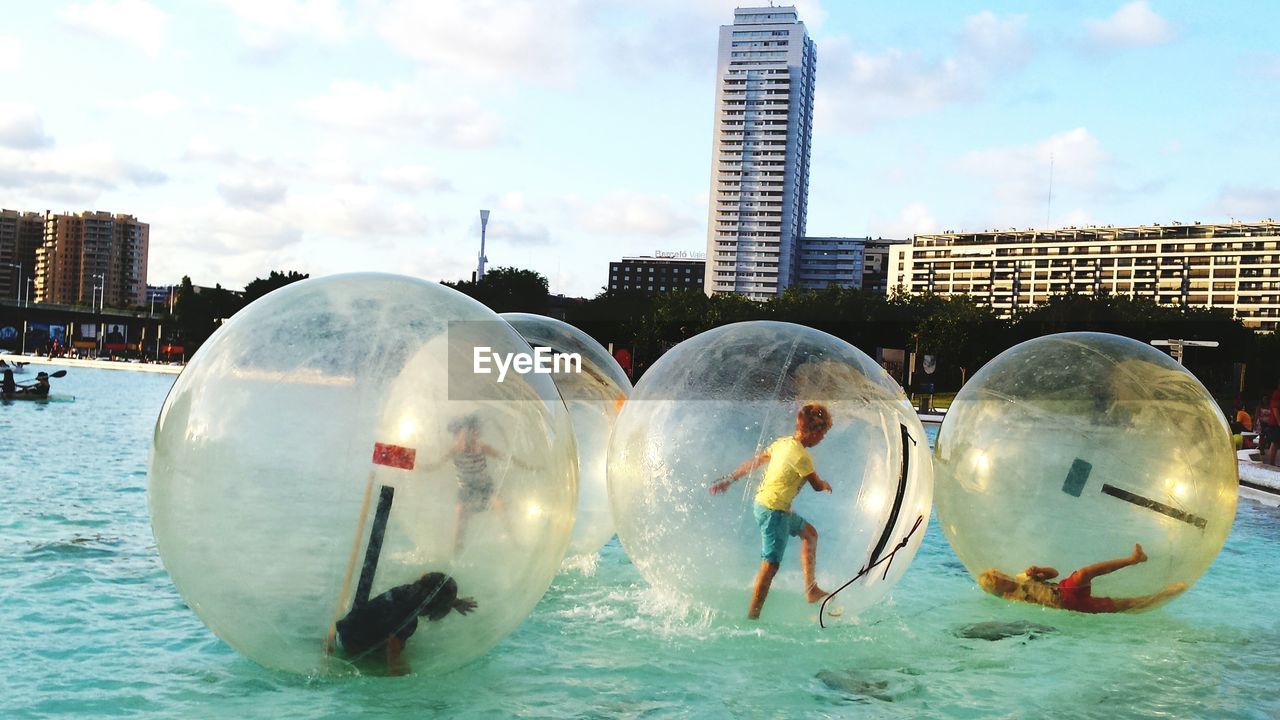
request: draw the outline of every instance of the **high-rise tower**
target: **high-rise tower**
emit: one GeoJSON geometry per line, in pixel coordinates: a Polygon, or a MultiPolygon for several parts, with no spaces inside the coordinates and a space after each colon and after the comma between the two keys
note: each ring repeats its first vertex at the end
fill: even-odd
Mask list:
{"type": "Polygon", "coordinates": [[[796,281],[797,245],[805,230],[816,60],[816,49],[794,7],[736,8],[733,24],[720,27],[705,285],[706,292],[739,292],[761,300],[772,297],[796,281]]]}

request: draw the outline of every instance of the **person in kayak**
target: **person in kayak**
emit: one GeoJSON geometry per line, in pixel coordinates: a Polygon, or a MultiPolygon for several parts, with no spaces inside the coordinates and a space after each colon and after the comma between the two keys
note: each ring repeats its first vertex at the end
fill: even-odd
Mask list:
{"type": "Polygon", "coordinates": [[[0,385],[0,394],[7,398],[11,398],[20,391],[15,381],[12,368],[6,367],[3,370],[3,376],[2,385],[0,385]]]}
{"type": "MultiPolygon", "coordinates": [[[[42,371],[37,374],[36,383],[23,389],[23,392],[28,395],[47,398],[50,392],[50,388],[49,377],[47,373],[42,371]]],[[[11,371],[6,371],[6,375],[11,375],[11,371]]]]}

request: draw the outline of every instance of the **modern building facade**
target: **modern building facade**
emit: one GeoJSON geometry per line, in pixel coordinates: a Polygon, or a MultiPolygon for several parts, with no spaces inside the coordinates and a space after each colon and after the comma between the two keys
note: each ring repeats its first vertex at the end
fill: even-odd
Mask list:
{"type": "Polygon", "coordinates": [[[1071,227],[1054,230],[997,231],[917,235],[910,244],[890,248],[889,284],[915,294],[968,295],[993,307],[1002,318],[1058,295],[1072,294],[1147,297],[1161,304],[1230,309],[1247,327],[1263,331],[1280,330],[1280,222],[1269,220],[1252,223],[1165,225],[1129,227],[1071,227]]]}
{"type": "Polygon", "coordinates": [[[30,296],[29,282],[35,275],[37,250],[43,241],[44,215],[36,212],[26,212],[4,209],[0,211],[0,298],[9,299],[21,302],[30,296]]]}
{"type": "Polygon", "coordinates": [[[862,284],[865,253],[865,238],[825,237],[803,237],[798,240],[796,257],[797,261],[796,285],[808,289],[822,289],[833,285],[848,288],[860,288],[862,284]]]}
{"type": "Polygon", "coordinates": [[[607,287],[609,291],[639,291],[649,296],[674,290],[689,289],[703,290],[706,263],[704,259],[673,257],[640,256],[627,258],[610,263],[609,281],[607,287]]]}
{"type": "Polygon", "coordinates": [[[736,8],[733,24],[720,27],[707,244],[706,293],[738,292],[760,300],[772,297],[797,281],[797,245],[805,230],[817,51],[794,7],[736,8]]]}
{"type": "Polygon", "coordinates": [[[863,269],[863,289],[872,292],[884,295],[888,293],[890,286],[888,280],[889,258],[892,248],[910,246],[911,239],[888,239],[878,238],[874,240],[868,239],[865,247],[863,269]]]}
{"type": "Polygon", "coordinates": [[[857,288],[884,294],[887,286],[887,259],[890,245],[910,243],[910,240],[887,240],[882,238],[818,237],[802,237],[798,242],[796,286],[808,289],[822,289],[833,285],[845,288],[857,288]]]}
{"type": "Polygon", "coordinates": [[[99,303],[107,307],[141,306],[147,303],[146,277],[149,246],[149,226],[132,216],[105,212],[84,212],[72,214],[47,215],[44,220],[43,241],[36,254],[35,302],[70,305],[99,303]]]}

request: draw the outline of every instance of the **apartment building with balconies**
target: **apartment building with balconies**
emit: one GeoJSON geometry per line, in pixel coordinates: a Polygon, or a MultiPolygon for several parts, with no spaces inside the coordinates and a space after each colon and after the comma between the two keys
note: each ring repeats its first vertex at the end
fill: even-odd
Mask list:
{"type": "Polygon", "coordinates": [[[71,214],[50,214],[44,217],[43,241],[36,254],[35,302],[74,305],[96,305],[117,307],[140,306],[147,303],[146,277],[149,248],[149,225],[129,215],[100,212],[83,212],[71,214]]]}
{"type": "Polygon", "coordinates": [[[1072,294],[1147,297],[1160,304],[1229,309],[1247,327],[1262,331],[1280,330],[1280,222],[1270,220],[1221,224],[1177,224],[1128,227],[1094,226],[1045,230],[954,232],[914,236],[912,244],[890,248],[889,284],[915,294],[968,295],[991,306],[1003,318],[1059,295],[1072,294]]]}
{"type": "Polygon", "coordinates": [[[43,240],[44,217],[43,213],[1,209],[0,214],[0,298],[11,299],[20,302],[29,296],[28,283],[34,276],[36,268],[36,253],[43,240]]]}
{"type": "Polygon", "coordinates": [[[738,292],[760,300],[771,297],[797,282],[797,244],[805,232],[816,63],[816,49],[794,7],[736,8],[733,24],[720,27],[707,245],[706,293],[738,292]]]}

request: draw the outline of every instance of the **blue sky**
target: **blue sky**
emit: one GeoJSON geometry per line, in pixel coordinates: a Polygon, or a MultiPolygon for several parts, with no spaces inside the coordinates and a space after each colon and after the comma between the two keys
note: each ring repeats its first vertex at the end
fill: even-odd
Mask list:
{"type": "MultiPolygon", "coordinates": [[[[553,291],[590,296],[605,283],[608,261],[629,254],[704,249],[718,25],[732,22],[733,0],[473,0],[466,2],[403,0],[84,0],[77,2],[8,3],[0,30],[0,208],[128,212],[151,224],[150,283],[167,285],[188,274],[198,284],[239,287],[273,269],[325,274],[357,270],[399,272],[435,280],[466,277],[474,265],[481,207],[490,208],[489,263],[533,268],[550,277],[553,291]]],[[[1280,4],[1235,2],[875,3],[808,0],[797,4],[819,51],[808,233],[897,237],[931,231],[1280,217],[1277,119],[1280,115],[1280,4]]]]}

